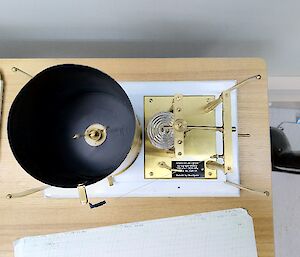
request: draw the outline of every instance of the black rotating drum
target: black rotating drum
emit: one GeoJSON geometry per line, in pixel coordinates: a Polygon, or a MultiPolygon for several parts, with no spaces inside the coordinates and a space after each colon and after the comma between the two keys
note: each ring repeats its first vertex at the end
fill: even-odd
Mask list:
{"type": "Polygon", "coordinates": [[[16,97],[11,107],[8,120],[8,137],[12,151],[20,165],[33,177],[47,184],[58,187],[71,188],[94,183],[106,177],[115,171],[127,158],[134,159],[138,153],[136,143],[139,136],[139,126],[129,99],[124,91],[115,80],[97,69],[79,65],[66,64],[51,67],[41,72],[28,82],[16,97]],[[130,153],[134,150],[134,154],[130,153]]]}

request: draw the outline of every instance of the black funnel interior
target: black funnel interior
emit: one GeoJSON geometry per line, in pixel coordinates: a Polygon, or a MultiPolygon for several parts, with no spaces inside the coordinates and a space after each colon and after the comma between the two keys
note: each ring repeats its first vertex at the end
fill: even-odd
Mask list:
{"type": "Polygon", "coordinates": [[[117,82],[103,72],[93,68],[79,65],[66,64],[48,68],[37,75],[26,84],[15,99],[11,107],[8,120],[8,136],[11,148],[16,159],[27,172],[35,178],[47,184],[60,187],[75,187],[79,184],[90,185],[108,176],[123,162],[131,148],[135,130],[135,115],[129,99],[124,91],[117,82]],[[83,134],[87,128],[94,123],[103,124],[107,129],[107,138],[102,145],[94,147],[87,144],[83,137],[72,139],[76,133],[83,134]]]}

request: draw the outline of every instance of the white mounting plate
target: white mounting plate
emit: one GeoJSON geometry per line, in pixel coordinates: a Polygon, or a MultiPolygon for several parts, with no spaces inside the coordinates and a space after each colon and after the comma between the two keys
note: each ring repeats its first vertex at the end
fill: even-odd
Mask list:
{"type": "MultiPolygon", "coordinates": [[[[238,133],[233,133],[233,173],[225,175],[222,171],[218,171],[218,179],[213,180],[197,179],[150,179],[144,179],[144,146],[142,146],[141,152],[137,159],[127,171],[114,178],[114,186],[109,186],[107,179],[105,179],[87,187],[87,192],[89,197],[165,197],[238,197],[240,193],[238,189],[224,183],[226,176],[229,181],[236,183],[240,183],[239,176],[238,153],[238,133]]],[[[233,86],[237,82],[234,80],[230,81],[187,81],[141,82],[118,82],[129,96],[136,114],[141,123],[143,130],[144,110],[144,96],[172,96],[179,93],[185,95],[215,95],[217,98],[221,92],[233,86]]],[[[45,197],[56,198],[78,198],[78,194],[77,189],[70,189],[50,187],[44,190],[45,197]]],[[[237,95],[235,90],[231,95],[232,109],[232,126],[236,127],[238,131],[237,116],[237,95]]],[[[220,104],[216,110],[216,126],[222,126],[222,107],[220,104]]],[[[217,153],[222,154],[222,133],[216,133],[217,149],[217,153]]]]}

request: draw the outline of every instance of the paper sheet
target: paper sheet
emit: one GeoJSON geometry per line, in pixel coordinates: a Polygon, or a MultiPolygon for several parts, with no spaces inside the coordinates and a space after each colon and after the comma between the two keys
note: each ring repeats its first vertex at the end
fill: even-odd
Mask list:
{"type": "Polygon", "coordinates": [[[111,257],[115,256],[130,257],[159,257],[180,257],[184,256],[195,257],[257,257],[256,245],[252,218],[245,209],[235,209],[163,219],[110,226],[71,232],[23,238],[15,242],[15,257],[99,257],[111,257]]]}

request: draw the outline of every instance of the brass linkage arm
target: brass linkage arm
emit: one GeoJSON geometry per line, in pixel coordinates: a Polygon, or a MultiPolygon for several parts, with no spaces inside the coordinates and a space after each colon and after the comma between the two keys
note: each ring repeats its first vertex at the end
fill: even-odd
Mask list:
{"type": "Polygon", "coordinates": [[[15,72],[20,72],[27,76],[31,78],[33,78],[33,76],[26,72],[16,67],[12,67],[12,71],[15,72]]]}
{"type": "Polygon", "coordinates": [[[213,110],[221,103],[222,103],[223,99],[223,94],[226,92],[230,92],[237,89],[243,85],[247,82],[251,80],[256,79],[260,80],[261,79],[261,75],[254,75],[239,82],[230,88],[222,92],[220,96],[216,99],[215,100],[210,102],[204,107],[203,111],[206,113],[207,113],[213,110]]]}
{"type": "Polygon", "coordinates": [[[6,195],[7,200],[8,199],[15,198],[19,198],[27,196],[33,194],[37,192],[39,192],[49,187],[50,186],[42,186],[34,188],[33,188],[23,191],[15,193],[10,193],[6,195]]]}
{"type": "Polygon", "coordinates": [[[262,191],[251,188],[235,183],[231,182],[227,180],[223,182],[226,184],[237,188],[238,188],[242,190],[248,191],[249,192],[261,194],[268,197],[270,194],[270,192],[268,191],[262,191]]]}

